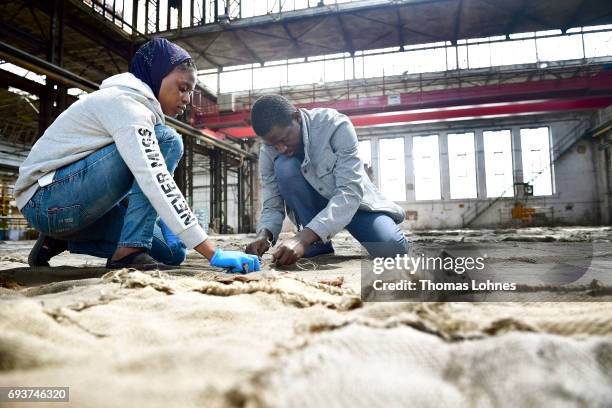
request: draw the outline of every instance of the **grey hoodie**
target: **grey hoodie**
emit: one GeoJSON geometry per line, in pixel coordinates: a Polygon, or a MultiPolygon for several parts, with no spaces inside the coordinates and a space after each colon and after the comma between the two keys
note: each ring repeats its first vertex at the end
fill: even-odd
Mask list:
{"type": "Polygon", "coordinates": [[[19,170],[19,177],[15,185],[15,195],[18,208],[23,208],[36,192],[39,186],[48,184],[52,181],[55,170],[77,161],[110,144],[115,143],[119,153],[134,176],[139,186],[161,218],[189,249],[195,247],[208,237],[189,208],[179,190],[174,188],[171,195],[165,194],[169,183],[174,184],[163,159],[152,162],[152,158],[162,158],[158,144],[151,141],[150,135],[154,133],[154,124],[165,122],[161,107],[149,86],[128,72],[106,78],[99,90],[82,97],[59,116],[35,144],[19,170]]]}

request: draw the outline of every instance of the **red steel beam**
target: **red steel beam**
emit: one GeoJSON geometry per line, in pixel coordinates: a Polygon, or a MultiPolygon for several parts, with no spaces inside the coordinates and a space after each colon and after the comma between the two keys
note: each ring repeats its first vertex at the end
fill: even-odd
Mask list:
{"type": "Polygon", "coordinates": [[[349,114],[387,112],[391,111],[450,106],[520,101],[538,99],[548,99],[568,97],[578,97],[596,95],[607,95],[612,94],[612,71],[606,71],[591,77],[582,77],[503,84],[462,88],[455,88],[422,92],[401,93],[399,104],[395,105],[389,105],[387,96],[382,96],[318,103],[313,103],[300,106],[305,108],[324,107],[330,107],[349,114]]]}
{"type": "MultiPolygon", "coordinates": [[[[478,118],[492,118],[509,116],[538,114],[556,112],[603,108],[612,105],[612,96],[601,96],[597,97],[545,100],[463,106],[448,108],[439,108],[412,110],[408,111],[376,113],[364,115],[348,115],[355,127],[365,127],[423,123],[448,121],[467,120],[478,118]]],[[[242,138],[254,137],[255,133],[250,125],[240,127],[230,127],[222,129],[223,133],[231,137],[242,138]]]]}
{"type": "MultiPolygon", "coordinates": [[[[409,93],[400,94],[399,103],[389,104],[389,96],[380,96],[314,103],[296,105],[308,109],[316,107],[326,107],[333,108],[349,116],[377,114],[383,112],[394,112],[421,109],[462,106],[480,104],[563,98],[579,98],[587,96],[604,95],[612,95],[612,71],[604,71],[594,76],[493,85],[409,93]]],[[[249,124],[249,110],[228,114],[205,116],[204,123],[206,127],[214,129],[241,127],[249,124]]]]}
{"type": "Polygon", "coordinates": [[[555,112],[603,108],[612,105],[612,96],[575,99],[560,99],[481,105],[441,109],[433,109],[352,116],[350,118],[355,127],[368,127],[373,126],[396,125],[407,123],[419,123],[466,120],[477,118],[493,118],[509,116],[538,114],[555,112]]]}

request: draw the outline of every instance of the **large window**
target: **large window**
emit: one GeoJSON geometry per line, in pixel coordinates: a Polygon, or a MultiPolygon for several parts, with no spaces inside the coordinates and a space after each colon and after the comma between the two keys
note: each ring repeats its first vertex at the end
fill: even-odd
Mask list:
{"type": "Polygon", "coordinates": [[[371,147],[371,140],[362,140],[358,142],[358,156],[364,164],[364,170],[371,180],[373,180],[372,156],[371,147]]]}
{"type": "Polygon", "coordinates": [[[358,143],[358,155],[364,164],[364,166],[371,167],[372,163],[371,145],[371,141],[369,140],[360,140],[358,143]]]}
{"type": "Polygon", "coordinates": [[[380,181],[381,190],[386,197],[395,201],[406,201],[406,196],[404,150],[404,138],[391,138],[389,139],[380,139],[379,143],[380,181]]]}
{"type": "Polygon", "coordinates": [[[415,186],[415,196],[416,200],[437,200],[441,198],[440,175],[439,156],[438,135],[416,137],[413,138],[413,155],[415,186]]]}
{"type": "Polygon", "coordinates": [[[511,132],[510,130],[501,130],[497,131],[484,131],[483,136],[485,160],[486,184],[487,197],[513,197],[514,193],[513,182],[513,174],[511,132]]]}
{"type": "Polygon", "coordinates": [[[531,184],[533,187],[534,196],[548,195],[552,195],[552,177],[550,155],[550,148],[549,127],[541,127],[537,128],[521,129],[521,145],[522,155],[523,177],[524,182],[531,184]]]}
{"type": "Polygon", "coordinates": [[[451,199],[464,199],[477,197],[476,175],[475,163],[474,140],[474,133],[470,132],[469,133],[453,134],[448,134],[448,151],[449,163],[450,185],[450,193],[451,199]]]}

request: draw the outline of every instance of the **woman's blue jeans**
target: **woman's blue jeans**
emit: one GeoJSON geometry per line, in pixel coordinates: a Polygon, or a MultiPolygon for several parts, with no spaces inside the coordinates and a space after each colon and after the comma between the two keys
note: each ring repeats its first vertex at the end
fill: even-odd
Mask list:
{"type": "MultiPolygon", "coordinates": [[[[280,155],[274,160],[274,170],[280,193],[288,207],[292,210],[298,223],[302,226],[306,226],[319,212],[327,206],[329,200],[319,194],[308,182],[301,173],[301,162],[299,158],[280,155]]],[[[372,257],[391,257],[408,253],[407,242],[399,227],[390,216],[383,212],[370,212],[362,210],[358,210],[351,221],[345,228],[351,235],[361,243],[372,257]]],[[[310,247],[306,252],[305,258],[330,251],[332,247],[329,243],[325,245],[317,244],[310,247]]]]}
{"type": "MultiPolygon", "coordinates": [[[[69,252],[108,258],[120,247],[143,247],[156,261],[171,265],[179,265],[186,257],[186,247],[158,217],[157,213],[141,190],[113,143],[76,162],[58,169],[51,184],[41,187],[21,211],[32,227],[46,235],[67,241],[69,252]],[[122,202],[127,196],[128,200],[127,206],[122,202]]],[[[171,128],[160,124],[155,126],[155,135],[170,174],[174,172],[184,152],[181,137],[171,128]]]]}

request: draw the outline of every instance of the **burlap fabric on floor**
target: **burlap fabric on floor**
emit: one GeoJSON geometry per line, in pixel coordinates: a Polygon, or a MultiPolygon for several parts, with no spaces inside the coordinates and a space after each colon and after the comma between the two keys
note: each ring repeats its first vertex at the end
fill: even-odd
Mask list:
{"type": "Polygon", "coordinates": [[[268,272],[243,276],[194,270],[167,273],[121,270],[73,281],[50,282],[34,287],[5,287],[0,295],[0,386],[70,386],[71,407],[137,406],[160,407],[236,406],[259,407],[314,407],[471,406],[610,406],[612,401],[612,310],[608,303],[392,303],[362,304],[355,290],[335,279],[318,279],[298,273],[268,272]]]}

